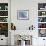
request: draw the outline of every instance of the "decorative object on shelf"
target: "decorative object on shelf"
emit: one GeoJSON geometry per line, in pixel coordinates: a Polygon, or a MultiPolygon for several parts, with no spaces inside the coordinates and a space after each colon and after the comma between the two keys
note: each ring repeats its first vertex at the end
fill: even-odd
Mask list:
{"type": "Polygon", "coordinates": [[[46,11],[38,11],[38,16],[46,16],[46,11]]]}
{"type": "Polygon", "coordinates": [[[8,23],[0,23],[0,29],[3,30],[8,30],[8,23]]]}
{"type": "Polygon", "coordinates": [[[46,5],[45,8],[46,10],[46,5]]]}
{"type": "Polygon", "coordinates": [[[39,37],[46,37],[46,29],[39,29],[39,37]]]}
{"type": "Polygon", "coordinates": [[[42,16],[46,16],[46,11],[42,11],[42,16]]]}
{"type": "Polygon", "coordinates": [[[44,8],[40,8],[40,10],[44,10],[44,8]]]}
{"type": "Polygon", "coordinates": [[[5,37],[8,37],[8,23],[0,23],[0,35],[5,35],[5,37]]]}
{"type": "Polygon", "coordinates": [[[46,10],[46,3],[38,3],[38,10],[46,10]]]}
{"type": "Polygon", "coordinates": [[[29,20],[29,10],[17,10],[17,19],[20,20],[29,20]]]}
{"type": "Polygon", "coordinates": [[[0,16],[8,16],[8,11],[0,11],[0,16]]]}
{"type": "Polygon", "coordinates": [[[42,18],[40,16],[38,19],[38,22],[42,22],[42,18]]]}
{"type": "Polygon", "coordinates": [[[8,3],[0,3],[0,8],[1,6],[0,10],[8,10],[8,3]],[[5,8],[5,6],[6,6],[6,7],[5,8]]]}
{"type": "Polygon", "coordinates": [[[38,28],[46,28],[46,23],[38,23],[38,28]]]}
{"type": "Polygon", "coordinates": [[[35,27],[33,25],[29,27],[29,30],[34,30],[35,27]]]}
{"type": "Polygon", "coordinates": [[[16,26],[12,23],[11,24],[11,30],[16,30],[16,26]]]}
{"type": "Polygon", "coordinates": [[[46,17],[38,17],[38,22],[46,22],[46,17]]]}
{"type": "Polygon", "coordinates": [[[7,18],[8,19],[9,18],[5,17],[0,17],[0,22],[8,22],[7,18]]]}
{"type": "Polygon", "coordinates": [[[0,5],[0,9],[1,11],[1,7],[0,5]]]}
{"type": "Polygon", "coordinates": [[[42,12],[42,15],[45,15],[45,12],[42,12]]]}
{"type": "Polygon", "coordinates": [[[8,10],[8,6],[5,6],[5,10],[8,10]]]}

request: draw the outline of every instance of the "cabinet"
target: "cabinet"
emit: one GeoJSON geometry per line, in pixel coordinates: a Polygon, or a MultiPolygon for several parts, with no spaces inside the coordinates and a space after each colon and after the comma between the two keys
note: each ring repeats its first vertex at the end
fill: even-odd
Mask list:
{"type": "Polygon", "coordinates": [[[46,37],[39,37],[38,40],[38,46],[46,46],[46,37]]]}
{"type": "Polygon", "coordinates": [[[39,36],[42,37],[46,37],[46,3],[38,3],[38,26],[39,36]]]}
{"type": "Polygon", "coordinates": [[[8,37],[6,37],[3,35],[1,36],[0,34],[0,45],[8,45],[8,37]]]}

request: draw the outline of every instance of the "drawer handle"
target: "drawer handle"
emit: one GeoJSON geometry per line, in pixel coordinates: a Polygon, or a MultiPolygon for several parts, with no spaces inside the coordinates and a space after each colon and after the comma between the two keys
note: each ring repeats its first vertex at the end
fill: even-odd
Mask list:
{"type": "Polygon", "coordinates": [[[44,38],[43,40],[45,40],[44,38]]]}
{"type": "Polygon", "coordinates": [[[1,40],[3,40],[2,38],[1,40]]]}

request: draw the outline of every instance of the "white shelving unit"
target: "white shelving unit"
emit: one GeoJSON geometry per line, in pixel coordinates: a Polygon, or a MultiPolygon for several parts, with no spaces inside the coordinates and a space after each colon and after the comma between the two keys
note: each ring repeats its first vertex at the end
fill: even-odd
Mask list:
{"type": "Polygon", "coordinates": [[[38,6],[38,30],[40,35],[38,36],[42,37],[46,37],[45,32],[46,34],[46,3],[39,3],[38,6]],[[45,31],[44,35],[43,33],[42,35],[41,31],[45,31]]]}
{"type": "Polygon", "coordinates": [[[8,27],[9,21],[8,23],[9,18],[8,14],[9,16],[8,11],[8,2],[6,3],[2,2],[1,4],[0,2],[0,37],[1,35],[0,40],[0,45],[8,45],[8,27]]]}
{"type": "Polygon", "coordinates": [[[8,22],[9,24],[8,19],[9,19],[8,16],[8,3],[0,3],[0,31],[1,29],[0,35],[5,35],[5,37],[8,37],[8,22]],[[5,33],[4,34],[4,32],[5,32],[5,33]]]}

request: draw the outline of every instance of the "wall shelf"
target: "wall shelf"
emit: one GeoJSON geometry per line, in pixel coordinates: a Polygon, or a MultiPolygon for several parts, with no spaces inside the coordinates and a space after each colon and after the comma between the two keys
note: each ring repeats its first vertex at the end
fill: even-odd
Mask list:
{"type": "Polygon", "coordinates": [[[46,11],[46,10],[37,10],[40,11],[46,11]]]}
{"type": "Polygon", "coordinates": [[[46,17],[46,15],[42,16],[44,15],[40,16],[37,17],[46,17]]]}
{"type": "Polygon", "coordinates": [[[9,11],[7,10],[0,10],[1,11],[9,11]]]}
{"type": "Polygon", "coordinates": [[[46,22],[37,22],[40,23],[46,23],[46,22]]]}
{"type": "Polygon", "coordinates": [[[1,17],[9,17],[7,16],[0,16],[1,17]]]}
{"type": "Polygon", "coordinates": [[[37,28],[40,29],[46,29],[46,28],[37,28]]]}
{"type": "Polygon", "coordinates": [[[9,23],[7,22],[0,22],[1,23],[9,23]]]}

